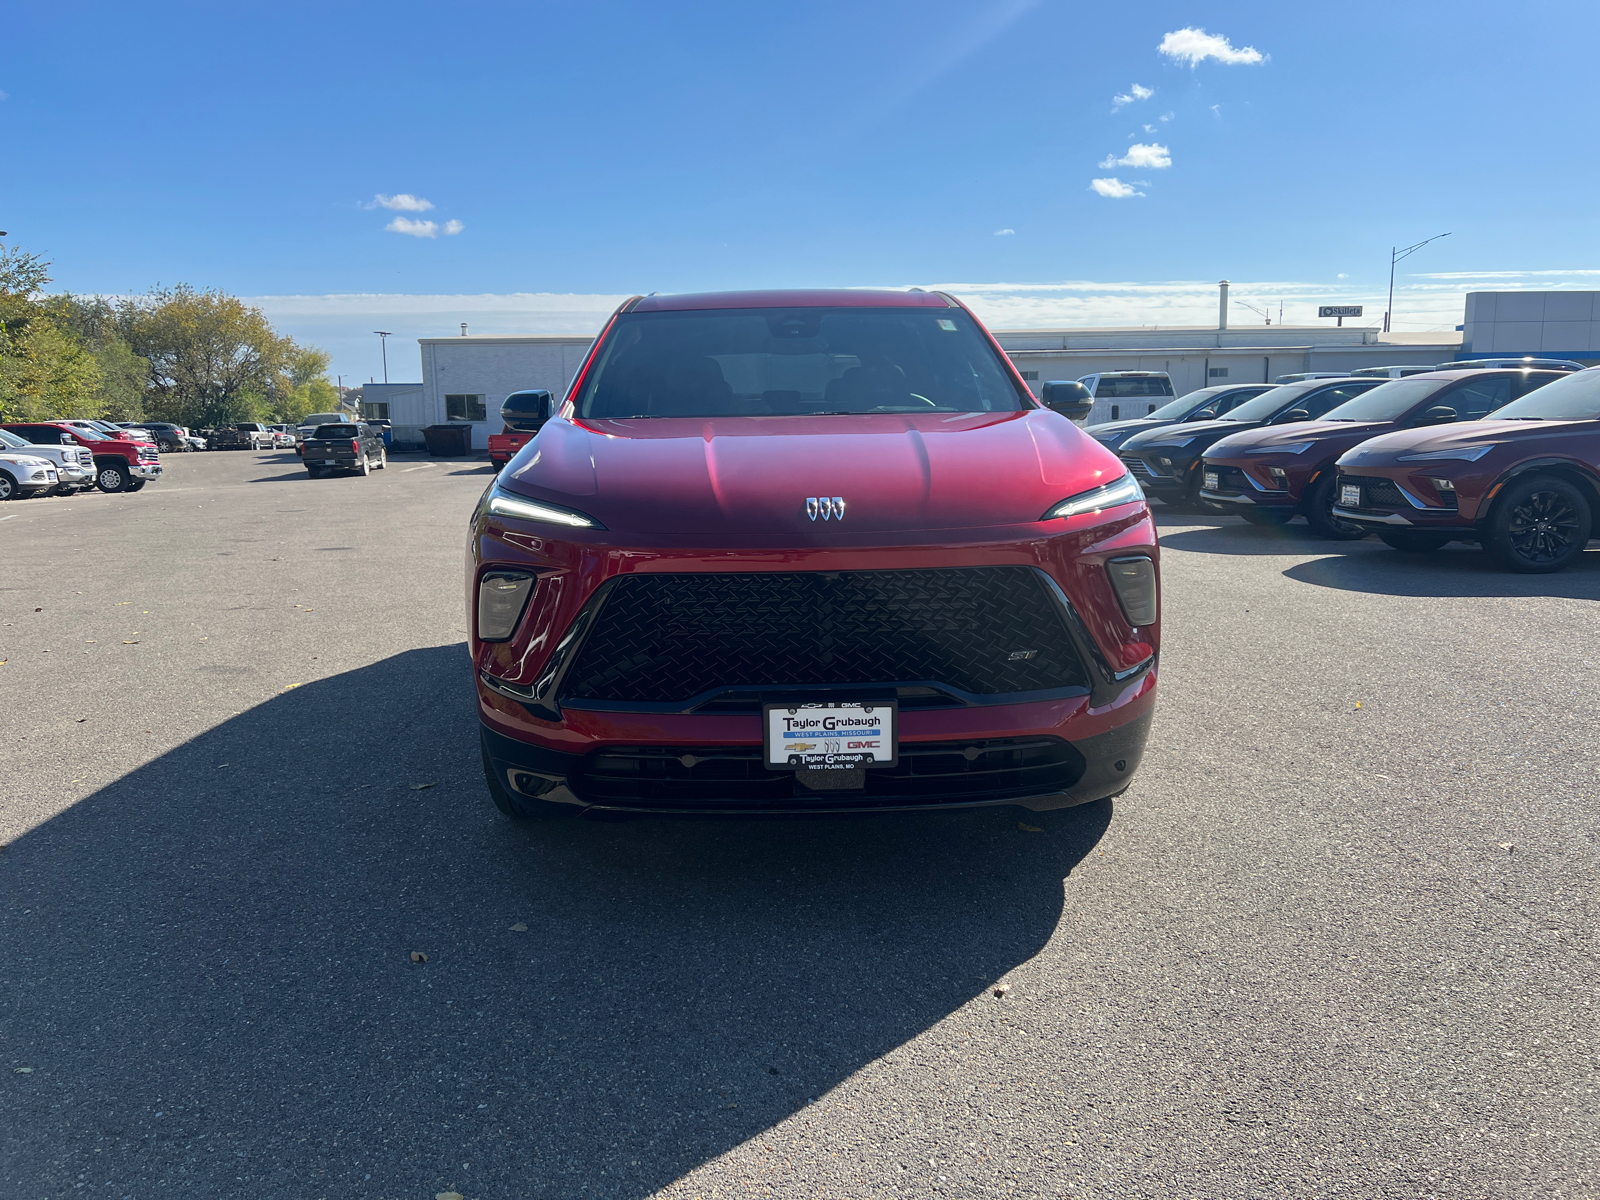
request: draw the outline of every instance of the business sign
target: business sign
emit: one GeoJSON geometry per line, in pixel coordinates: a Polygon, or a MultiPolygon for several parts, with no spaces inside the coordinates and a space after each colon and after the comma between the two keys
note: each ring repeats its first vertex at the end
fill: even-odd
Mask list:
{"type": "Polygon", "coordinates": [[[1363,313],[1363,307],[1358,305],[1354,306],[1347,305],[1343,306],[1319,306],[1318,315],[1322,318],[1362,317],[1363,313]]]}

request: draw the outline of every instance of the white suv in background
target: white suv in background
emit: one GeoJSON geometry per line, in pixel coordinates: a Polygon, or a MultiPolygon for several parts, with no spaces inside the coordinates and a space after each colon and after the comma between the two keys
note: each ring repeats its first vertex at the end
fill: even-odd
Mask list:
{"type": "Polygon", "coordinates": [[[55,468],[57,479],[53,494],[67,495],[80,490],[87,490],[95,486],[96,472],[91,453],[76,446],[39,444],[32,443],[4,429],[0,429],[0,454],[17,453],[46,461],[55,468]]]}

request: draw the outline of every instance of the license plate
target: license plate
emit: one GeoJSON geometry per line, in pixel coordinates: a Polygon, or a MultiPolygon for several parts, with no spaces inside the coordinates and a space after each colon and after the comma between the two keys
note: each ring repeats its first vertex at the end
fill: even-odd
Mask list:
{"type": "Polygon", "coordinates": [[[1360,507],[1361,501],[1361,489],[1359,485],[1347,485],[1341,485],[1340,492],[1340,504],[1344,507],[1360,507]]]}
{"type": "Polygon", "coordinates": [[[334,466],[338,465],[337,460],[323,460],[321,465],[330,466],[334,466]]]}
{"type": "Polygon", "coordinates": [[[1219,477],[1218,473],[1209,471],[1204,473],[1204,487],[1208,490],[1216,490],[1219,486],[1219,477]]]}
{"type": "Polygon", "coordinates": [[[764,757],[768,769],[795,769],[807,772],[854,772],[872,766],[893,766],[897,761],[897,706],[895,700],[869,703],[827,702],[764,706],[764,757]]]}

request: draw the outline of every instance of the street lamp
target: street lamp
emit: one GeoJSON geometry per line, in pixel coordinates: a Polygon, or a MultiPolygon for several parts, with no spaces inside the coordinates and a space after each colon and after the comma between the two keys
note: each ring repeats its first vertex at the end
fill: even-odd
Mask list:
{"type": "Polygon", "coordinates": [[[1450,232],[1446,232],[1402,249],[1392,248],[1391,259],[1391,271],[1389,284],[1388,303],[1384,317],[1383,332],[1389,332],[1392,310],[1395,269],[1395,264],[1434,240],[1447,236],[1452,236],[1450,232]]]}
{"type": "Polygon", "coordinates": [[[384,351],[384,382],[389,382],[389,330],[373,330],[378,336],[378,343],[384,351]]]}

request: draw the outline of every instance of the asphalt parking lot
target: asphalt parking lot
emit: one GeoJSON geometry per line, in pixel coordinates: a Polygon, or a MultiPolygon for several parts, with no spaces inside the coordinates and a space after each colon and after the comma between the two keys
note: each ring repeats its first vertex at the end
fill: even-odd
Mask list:
{"type": "Polygon", "coordinates": [[[1225,519],[1162,516],[1166,634],[1157,722],[1143,771],[1123,798],[1075,810],[782,821],[593,820],[513,827],[487,801],[479,765],[462,606],[465,517],[491,476],[486,464],[396,459],[372,477],[308,480],[292,453],[168,455],[166,478],[140,492],[0,505],[0,691],[7,732],[0,796],[0,1191],[9,1196],[341,1198],[742,1196],[1581,1197],[1597,1194],[1595,898],[1600,551],[1560,576],[1512,577],[1465,548],[1408,559],[1372,540],[1338,545],[1225,519]]]}

